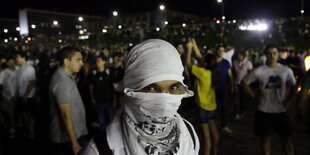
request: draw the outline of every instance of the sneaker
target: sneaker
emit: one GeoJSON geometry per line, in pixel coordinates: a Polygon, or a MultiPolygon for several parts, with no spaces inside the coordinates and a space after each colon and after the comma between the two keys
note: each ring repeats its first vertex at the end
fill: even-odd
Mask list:
{"type": "Polygon", "coordinates": [[[226,126],[226,127],[223,128],[223,132],[230,134],[232,134],[234,132],[226,126]]]}

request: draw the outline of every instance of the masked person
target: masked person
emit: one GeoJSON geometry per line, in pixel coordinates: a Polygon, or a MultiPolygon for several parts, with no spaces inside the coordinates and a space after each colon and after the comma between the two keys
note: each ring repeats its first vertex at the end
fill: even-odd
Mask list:
{"type": "Polygon", "coordinates": [[[118,83],[116,90],[124,92],[124,104],[120,111],[115,116],[112,122],[107,128],[106,132],[103,132],[101,136],[94,137],[89,143],[79,154],[82,155],[97,155],[102,154],[106,155],[110,154],[117,155],[161,155],[165,154],[176,155],[198,155],[199,149],[199,140],[192,125],[181,117],[177,112],[183,98],[193,96],[193,92],[188,90],[186,85],[183,84],[184,77],[182,75],[184,69],[179,55],[176,49],[169,43],[165,41],[157,39],[151,39],[143,42],[135,46],[129,53],[125,61],[125,68],[124,79],[118,83]]]}

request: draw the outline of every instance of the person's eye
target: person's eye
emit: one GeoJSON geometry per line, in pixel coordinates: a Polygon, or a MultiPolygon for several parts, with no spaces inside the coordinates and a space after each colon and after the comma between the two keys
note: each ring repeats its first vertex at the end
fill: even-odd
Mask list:
{"type": "Polygon", "coordinates": [[[144,88],[144,91],[147,92],[152,92],[156,91],[156,90],[155,86],[148,86],[144,88]]]}
{"type": "Polygon", "coordinates": [[[179,85],[175,85],[170,87],[170,91],[174,91],[178,90],[180,86],[179,85]]]}
{"type": "Polygon", "coordinates": [[[148,87],[145,89],[148,91],[154,91],[156,89],[152,86],[148,87]]]}

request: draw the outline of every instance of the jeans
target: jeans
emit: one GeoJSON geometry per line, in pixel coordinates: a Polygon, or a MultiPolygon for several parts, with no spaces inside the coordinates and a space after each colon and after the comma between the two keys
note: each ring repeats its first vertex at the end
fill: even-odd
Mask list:
{"type": "Polygon", "coordinates": [[[98,114],[98,118],[101,131],[102,129],[103,131],[110,122],[111,122],[112,118],[112,102],[107,102],[103,103],[97,103],[96,105],[97,109],[96,107],[98,114]]]}

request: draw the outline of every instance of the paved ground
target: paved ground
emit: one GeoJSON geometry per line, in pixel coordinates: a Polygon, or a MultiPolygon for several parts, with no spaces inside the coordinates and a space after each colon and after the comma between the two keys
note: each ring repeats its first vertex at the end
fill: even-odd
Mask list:
{"type": "MultiPolygon", "coordinates": [[[[228,126],[233,130],[233,134],[221,133],[221,137],[219,149],[219,155],[261,155],[260,147],[259,142],[259,138],[253,135],[253,124],[255,108],[254,104],[247,106],[247,110],[241,120],[233,120],[233,107],[229,104],[229,111],[228,115],[230,119],[228,119],[228,126]]],[[[305,125],[299,122],[294,119],[293,124],[293,133],[292,138],[295,149],[295,155],[310,155],[310,138],[306,131],[305,125]]],[[[283,155],[286,153],[282,149],[282,145],[279,135],[273,135],[271,140],[272,144],[272,155],[283,155]]],[[[183,113],[184,117],[192,122],[197,127],[198,135],[199,133],[199,127],[197,124],[197,119],[191,115],[197,112],[193,109],[190,110],[183,113]]],[[[292,112],[290,112],[290,116],[294,116],[292,112]]]]}

